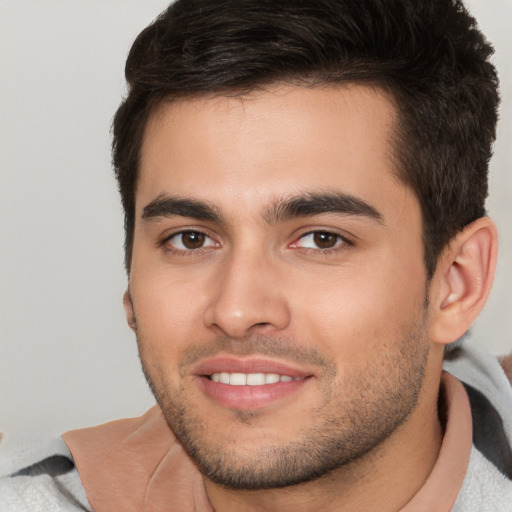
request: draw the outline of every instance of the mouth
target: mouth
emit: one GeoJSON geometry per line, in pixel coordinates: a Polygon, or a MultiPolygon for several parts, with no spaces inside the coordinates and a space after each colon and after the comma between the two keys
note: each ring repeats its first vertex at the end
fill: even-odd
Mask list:
{"type": "Polygon", "coordinates": [[[282,362],[254,358],[246,359],[239,359],[228,357],[222,357],[203,362],[194,372],[200,389],[207,397],[223,407],[239,410],[259,409],[278,401],[286,399],[292,400],[307,384],[312,378],[314,374],[282,362]]]}

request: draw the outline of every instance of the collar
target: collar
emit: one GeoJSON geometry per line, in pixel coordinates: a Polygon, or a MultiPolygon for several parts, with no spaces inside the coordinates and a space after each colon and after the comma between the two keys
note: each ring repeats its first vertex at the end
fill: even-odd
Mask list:
{"type": "Polygon", "coordinates": [[[444,393],[447,420],[445,427],[445,432],[438,459],[430,475],[424,485],[413,498],[400,512],[447,512],[451,510],[461,488],[468,467],[472,444],[472,424],[471,411],[468,397],[463,385],[460,381],[448,373],[443,372],[440,391],[444,393]]]}
{"type": "Polygon", "coordinates": [[[205,491],[201,474],[181,446],[166,421],[160,408],[156,406],[139,418],[119,420],[96,427],[67,432],[63,437],[72,454],[89,502],[95,512],[110,512],[115,509],[125,512],[137,512],[149,510],[153,512],[168,512],[171,503],[173,512],[213,512],[205,491]]]}

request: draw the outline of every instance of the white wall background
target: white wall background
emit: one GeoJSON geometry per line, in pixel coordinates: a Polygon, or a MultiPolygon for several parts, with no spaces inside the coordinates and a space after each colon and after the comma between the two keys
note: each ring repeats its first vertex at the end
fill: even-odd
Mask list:
{"type": "MultiPolygon", "coordinates": [[[[142,414],[153,402],[140,370],[133,336],[125,324],[121,300],[126,283],[122,262],[122,214],[110,165],[110,121],[124,91],[123,72],[124,62],[133,38],[167,5],[165,0],[0,0],[0,429],[9,434],[22,431],[47,435],[120,417],[142,414]]],[[[512,0],[471,0],[468,4],[496,49],[495,61],[501,71],[503,102],[498,141],[492,165],[490,215],[496,220],[501,236],[501,254],[496,284],[487,307],[473,332],[483,345],[496,352],[512,351],[512,78],[512,0]]]]}

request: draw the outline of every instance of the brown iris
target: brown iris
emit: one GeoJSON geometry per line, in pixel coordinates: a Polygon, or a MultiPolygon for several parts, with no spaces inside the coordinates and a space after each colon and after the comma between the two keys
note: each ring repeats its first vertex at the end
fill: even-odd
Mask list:
{"type": "Polygon", "coordinates": [[[203,246],[205,241],[206,235],[200,232],[191,231],[189,232],[185,232],[181,234],[182,242],[184,246],[188,249],[197,249],[203,246]]]}
{"type": "Polygon", "coordinates": [[[314,243],[318,247],[322,249],[328,249],[333,247],[337,244],[338,236],[332,233],[326,232],[315,232],[313,236],[314,243]]]}

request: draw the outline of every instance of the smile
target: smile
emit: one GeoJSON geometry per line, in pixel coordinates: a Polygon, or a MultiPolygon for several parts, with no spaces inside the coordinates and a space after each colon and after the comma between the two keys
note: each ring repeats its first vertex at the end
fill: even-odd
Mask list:
{"type": "Polygon", "coordinates": [[[234,386],[261,386],[267,384],[275,384],[279,382],[291,382],[295,380],[300,380],[300,377],[294,377],[287,375],[282,375],[275,373],[238,373],[216,372],[210,375],[210,380],[214,382],[234,386]]]}
{"type": "Polygon", "coordinates": [[[222,355],[199,362],[191,371],[199,388],[208,399],[225,408],[241,410],[261,409],[275,402],[279,402],[283,404],[282,400],[292,401],[304,389],[309,389],[311,382],[316,380],[311,368],[284,361],[258,356],[240,357],[229,355],[222,355]]]}

